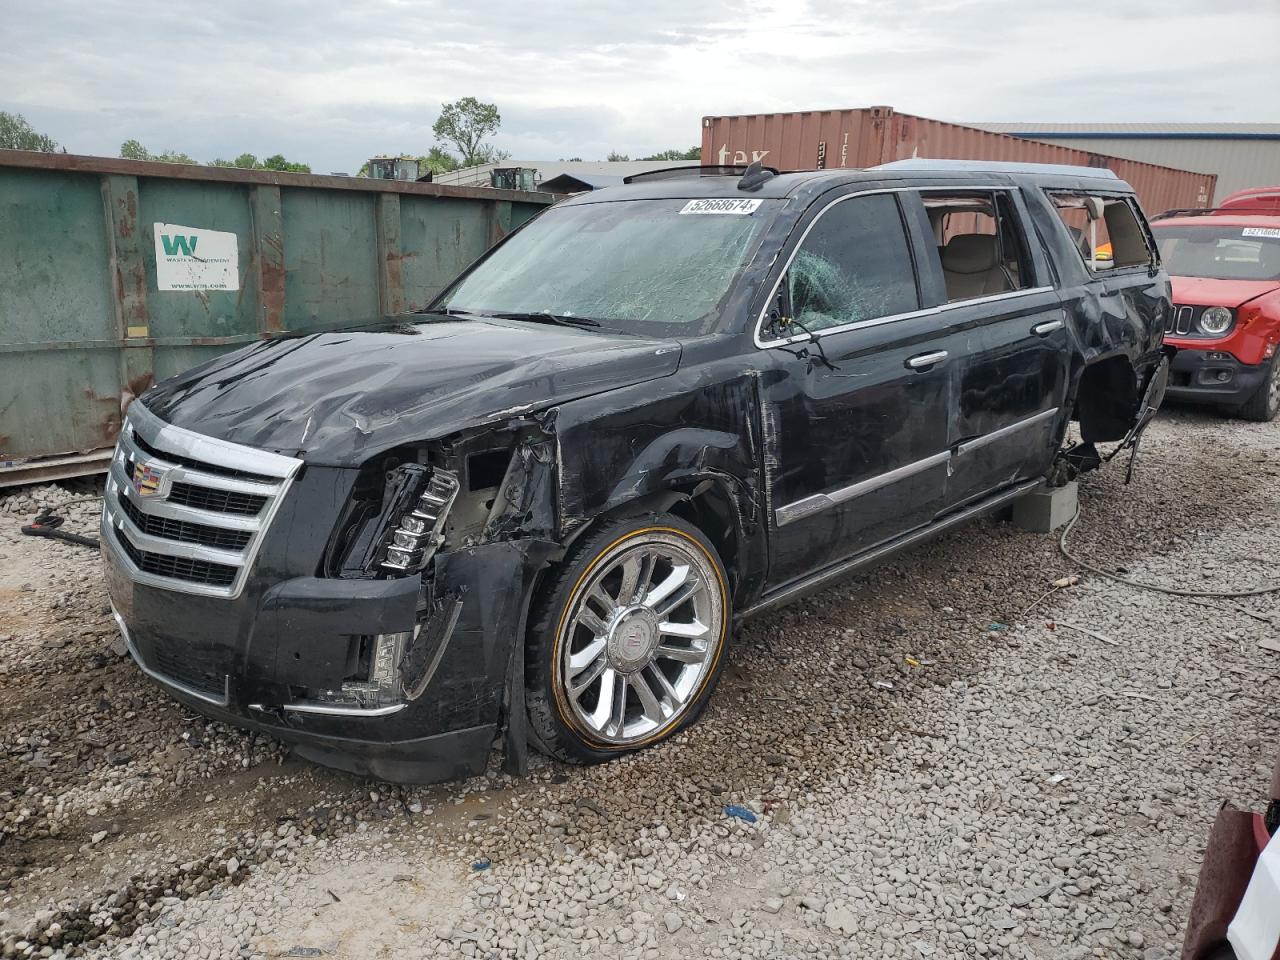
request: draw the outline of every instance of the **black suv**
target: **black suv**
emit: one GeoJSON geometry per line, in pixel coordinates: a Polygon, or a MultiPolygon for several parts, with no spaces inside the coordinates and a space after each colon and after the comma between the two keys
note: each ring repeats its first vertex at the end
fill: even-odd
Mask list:
{"type": "Polygon", "coordinates": [[[557,204],[508,237],[451,284],[424,313],[390,319],[381,327],[260,342],[153,387],[131,406],[110,472],[102,526],[107,575],[117,619],[140,667],[196,711],[281,737],[317,761],[390,779],[423,781],[479,772],[500,729],[518,769],[527,743],[567,760],[593,762],[660,741],[694,720],[712,692],[733,624],[1006,503],[1043,481],[1098,464],[1095,441],[1134,441],[1161,398],[1168,369],[1162,346],[1171,288],[1131,189],[1102,169],[907,160],[878,169],[785,173],[699,168],[650,175],[557,204]],[[1087,243],[1101,220],[1114,250],[1104,266],[1087,243]],[[1078,420],[1079,442],[1067,443],[1069,421],[1078,420]]]}

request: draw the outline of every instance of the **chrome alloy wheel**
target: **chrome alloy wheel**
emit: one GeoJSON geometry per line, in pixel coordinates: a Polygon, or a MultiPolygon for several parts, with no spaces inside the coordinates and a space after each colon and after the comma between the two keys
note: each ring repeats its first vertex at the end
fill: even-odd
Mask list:
{"type": "Polygon", "coordinates": [[[645,740],[677,723],[702,689],[719,656],[724,626],[724,591],[716,566],[697,544],[678,534],[655,530],[624,539],[599,557],[571,598],[556,647],[560,652],[558,684],[577,724],[594,739],[613,746],[626,746],[645,740]]]}

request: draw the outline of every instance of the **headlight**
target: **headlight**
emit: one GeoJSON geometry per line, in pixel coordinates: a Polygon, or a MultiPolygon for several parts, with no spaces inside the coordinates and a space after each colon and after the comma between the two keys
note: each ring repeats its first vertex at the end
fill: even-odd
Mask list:
{"type": "Polygon", "coordinates": [[[424,568],[444,540],[443,531],[447,515],[459,490],[459,481],[453,473],[437,468],[427,468],[417,464],[404,464],[393,471],[387,487],[395,491],[394,500],[403,501],[403,506],[391,504],[397,526],[389,531],[383,546],[380,567],[385,570],[400,574],[411,574],[424,568]]]}
{"type": "Polygon", "coordinates": [[[1205,308],[1199,319],[1198,324],[1203,333],[1216,336],[1226,332],[1233,324],[1233,314],[1229,309],[1219,306],[1205,308]]]}

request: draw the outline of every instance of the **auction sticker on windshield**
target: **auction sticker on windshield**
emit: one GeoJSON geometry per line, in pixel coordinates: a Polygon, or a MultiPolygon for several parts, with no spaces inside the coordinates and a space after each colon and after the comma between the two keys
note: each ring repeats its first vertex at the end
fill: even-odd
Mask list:
{"type": "Polygon", "coordinates": [[[709,214],[750,215],[762,204],[761,199],[707,198],[689,201],[678,213],[683,214],[709,214]]]}
{"type": "Polygon", "coordinates": [[[1247,237],[1263,237],[1280,239],[1280,228],[1249,227],[1243,229],[1242,236],[1247,237]]]}

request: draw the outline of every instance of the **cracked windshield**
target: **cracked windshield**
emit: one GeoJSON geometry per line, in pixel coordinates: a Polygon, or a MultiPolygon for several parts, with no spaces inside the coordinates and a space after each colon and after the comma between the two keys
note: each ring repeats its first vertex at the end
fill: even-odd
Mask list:
{"type": "Polygon", "coordinates": [[[505,243],[440,302],[435,308],[481,314],[535,314],[594,321],[608,329],[647,333],[699,333],[708,331],[716,320],[717,309],[757,245],[764,225],[780,201],[763,200],[751,213],[682,213],[691,203],[683,199],[579,204],[551,209],[505,243]]]}

